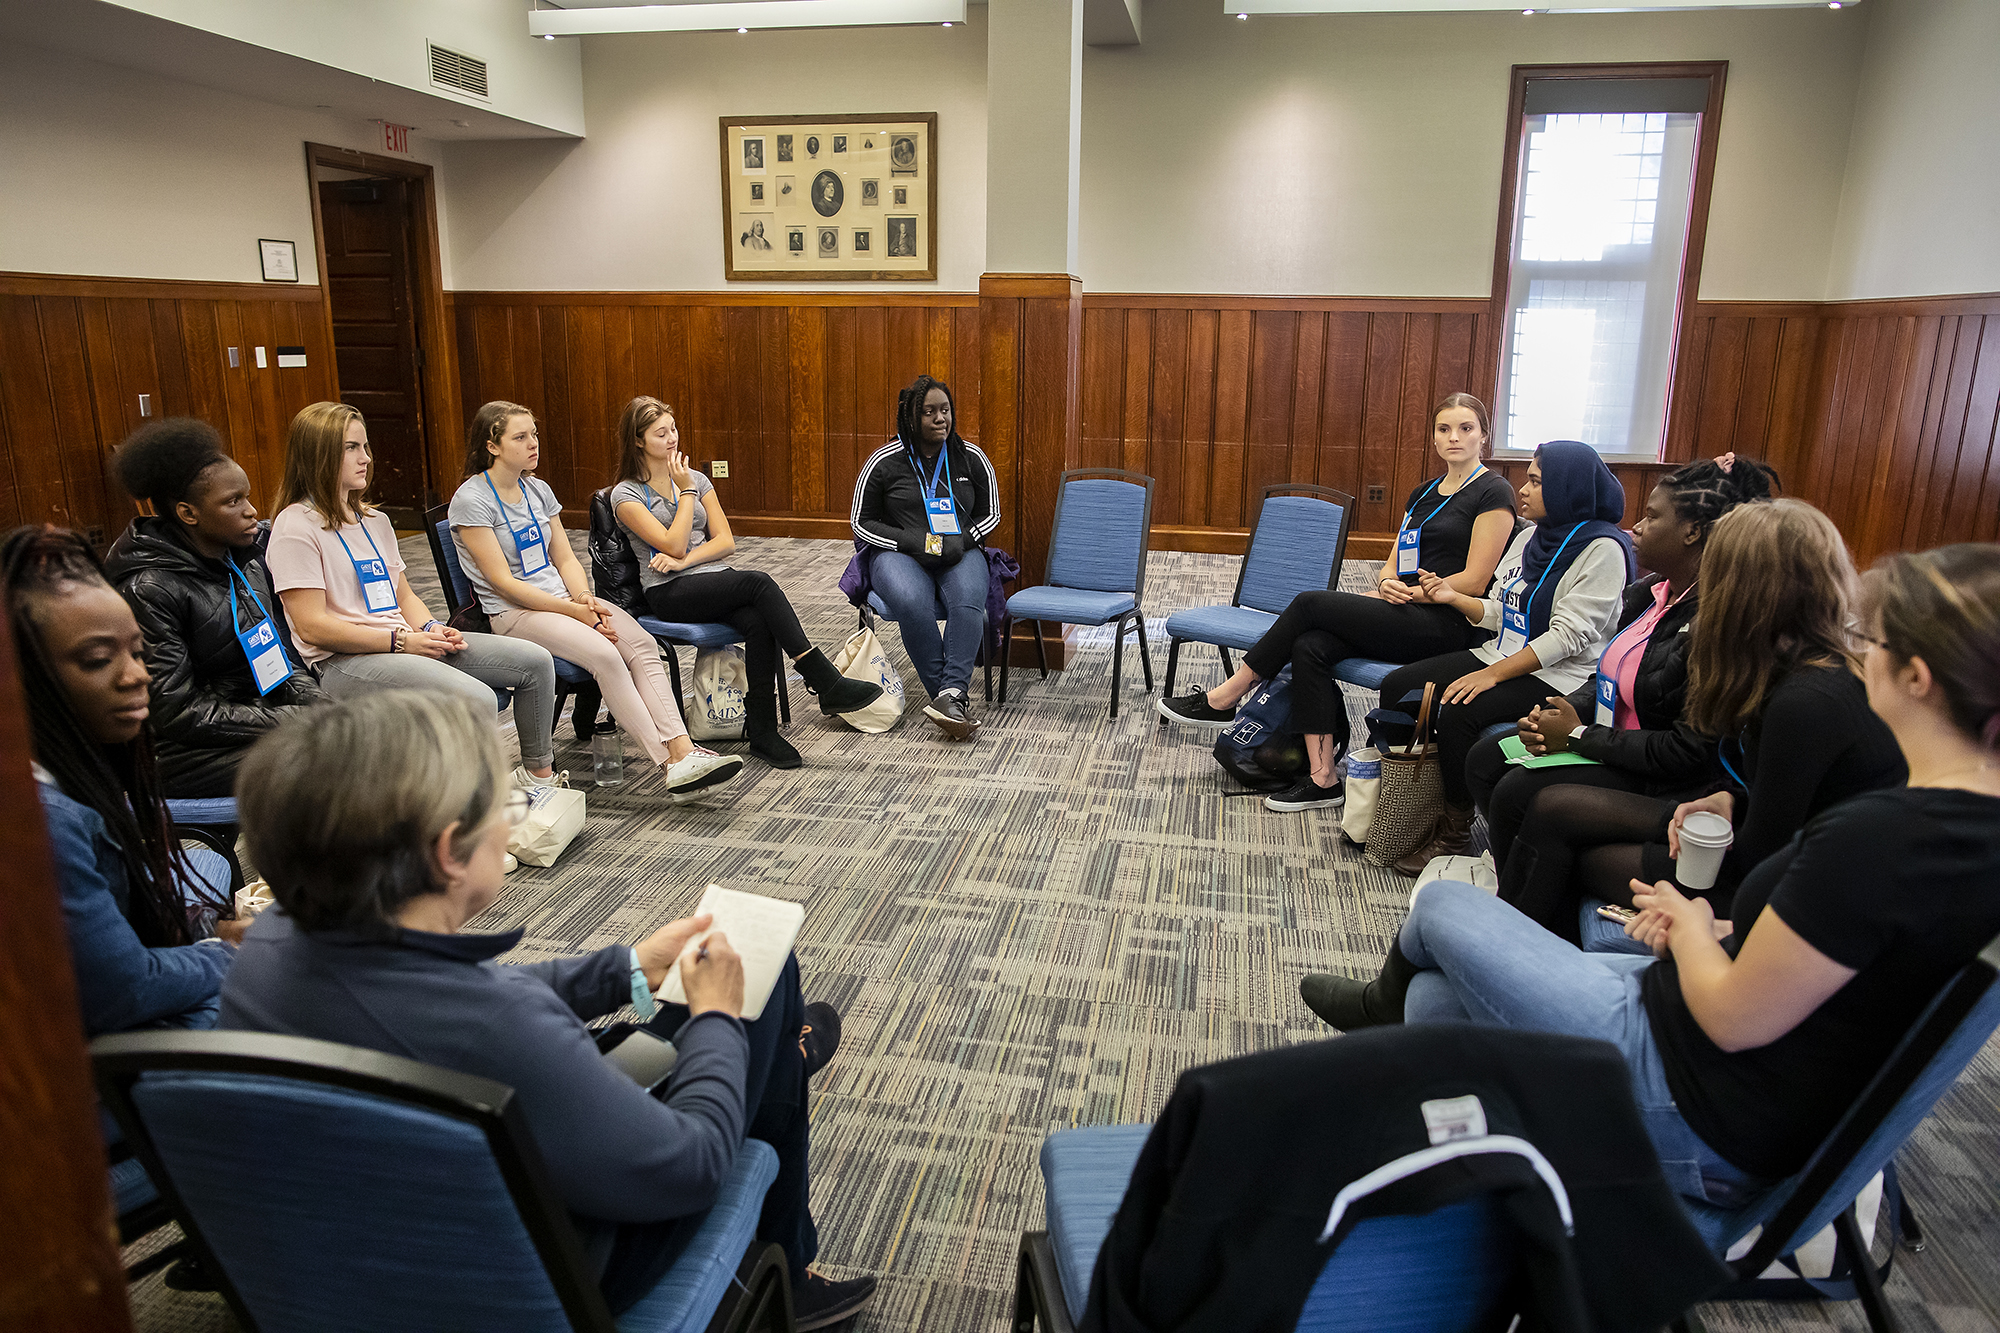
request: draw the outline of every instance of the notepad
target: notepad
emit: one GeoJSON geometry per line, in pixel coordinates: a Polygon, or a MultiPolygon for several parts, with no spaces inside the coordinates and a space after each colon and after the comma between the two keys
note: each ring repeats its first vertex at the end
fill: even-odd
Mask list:
{"type": "MultiPolygon", "coordinates": [[[[761,1015],[803,925],[804,909],[801,904],[725,888],[710,883],[693,915],[713,914],[711,930],[696,939],[701,940],[714,933],[723,933],[742,961],[744,976],[744,1020],[754,1020],[761,1015]]],[[[655,997],[665,1003],[686,1004],[678,960],[669,970],[655,997]]]]}
{"type": "Polygon", "coordinates": [[[1528,768],[1545,768],[1569,765],[1594,765],[1600,762],[1569,751],[1540,755],[1532,755],[1518,736],[1505,736],[1500,742],[1500,747],[1508,763],[1528,768]]]}

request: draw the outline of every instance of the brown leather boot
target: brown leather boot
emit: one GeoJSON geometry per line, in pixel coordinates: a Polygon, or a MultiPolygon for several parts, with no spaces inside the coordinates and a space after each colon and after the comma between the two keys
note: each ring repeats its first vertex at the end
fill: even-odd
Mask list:
{"type": "Polygon", "coordinates": [[[1428,841],[1422,847],[1392,864],[1395,871],[1413,878],[1420,875],[1426,865],[1435,857],[1463,854],[1468,849],[1474,810],[1471,806],[1460,808],[1447,804],[1428,841]]]}

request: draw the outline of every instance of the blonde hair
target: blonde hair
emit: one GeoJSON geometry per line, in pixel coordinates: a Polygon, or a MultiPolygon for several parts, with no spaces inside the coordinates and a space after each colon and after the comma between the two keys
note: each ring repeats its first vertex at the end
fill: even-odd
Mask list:
{"type": "Polygon", "coordinates": [[[2000,749],[2000,545],[1961,543],[1918,554],[1888,556],[1864,577],[1860,610],[1864,624],[1879,624],[1876,633],[1899,665],[1921,656],[1942,691],[1953,723],[1987,750],[2000,749]]]}
{"type": "Polygon", "coordinates": [[[328,530],[339,528],[343,515],[351,508],[357,520],[374,512],[362,499],[373,480],[373,463],[369,465],[368,484],[359,491],[343,494],[338,489],[345,448],[345,435],[350,425],[364,420],[358,409],[344,403],[318,402],[301,409],[290,423],[284,472],[276,507],[278,511],[301,502],[317,511],[328,530]]]}
{"type": "Polygon", "coordinates": [[[300,711],[255,743],[239,767],[235,794],[253,862],[269,881],[277,902],[302,930],[384,929],[407,902],[444,887],[433,851],[439,837],[455,823],[454,850],[468,848],[501,813],[510,787],[492,720],[459,695],[393,689],[300,711]]]}
{"type": "Polygon", "coordinates": [[[1691,631],[1686,717],[1697,730],[1716,736],[1735,734],[1760,713],[1779,679],[1801,666],[1859,668],[1849,632],[1857,582],[1853,561],[1837,529],[1825,514],[1803,501],[1788,498],[1741,504],[1716,521],[1705,544],[1700,565],[1701,606],[1691,631]]]}

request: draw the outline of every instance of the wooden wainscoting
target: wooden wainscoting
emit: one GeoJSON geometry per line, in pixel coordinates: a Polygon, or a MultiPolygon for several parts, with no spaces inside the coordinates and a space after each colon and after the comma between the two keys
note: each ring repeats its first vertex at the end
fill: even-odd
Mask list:
{"type": "Polygon", "coordinates": [[[577,522],[584,519],[589,492],[612,483],[617,467],[615,421],[630,397],[646,393],[674,404],[684,447],[703,470],[724,459],[731,471],[716,485],[737,531],[750,535],[846,536],[853,486],[861,462],[893,433],[897,391],[925,372],[952,385],[962,435],[980,439],[978,297],[972,293],[557,293],[457,292],[454,297],[463,406],[467,420],[485,400],[506,399],[526,404],[540,417],[545,476],[577,522]]]}
{"type": "Polygon", "coordinates": [[[42,521],[99,533],[108,543],[136,511],[108,473],[109,452],[140,422],[138,395],[150,394],[153,416],[192,415],[213,423],[250,477],[259,508],[266,513],[281,476],[287,425],[301,406],[335,396],[335,373],[318,286],[178,282],[0,273],[0,454],[0,526],[42,521]],[[307,367],[280,369],[274,352],[278,345],[306,347],[307,367]],[[252,348],[266,347],[269,367],[257,369],[252,348]],[[226,348],[240,347],[240,366],[229,367],[226,348]]]}

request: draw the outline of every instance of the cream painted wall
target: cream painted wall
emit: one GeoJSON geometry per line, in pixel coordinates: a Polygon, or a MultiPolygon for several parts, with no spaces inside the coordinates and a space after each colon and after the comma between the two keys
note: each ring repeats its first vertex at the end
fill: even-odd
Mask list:
{"type": "Polygon", "coordinates": [[[1866,21],[1861,11],[1810,10],[1655,14],[1228,17],[1215,0],[1147,0],[1143,46],[1089,49],[1085,61],[1082,247],[1085,290],[1484,297],[1490,290],[1510,66],[1534,63],[1727,59],[1730,63],[1701,293],[1707,299],[1816,300],[1822,298],[1866,21]]]}
{"type": "Polygon", "coordinates": [[[2000,26],[2000,0],[1868,0],[1869,36],[1827,286],[1830,300],[2000,291],[2000,26]]]}
{"type": "Polygon", "coordinates": [[[469,290],[827,290],[830,284],[725,283],[722,261],[718,116],[936,111],[939,117],[939,282],[830,285],[839,288],[973,290],[983,266],[986,183],[986,57],[983,9],[975,7],[968,23],[942,28],[631,35],[583,38],[586,138],[580,141],[453,142],[446,147],[452,226],[451,286],[469,290]]]}
{"type": "MultiPolygon", "coordinates": [[[[296,240],[302,279],[315,281],[314,238],[303,145],[309,141],[379,152],[379,128],[371,123],[277,106],[132,70],[17,44],[0,47],[0,224],[0,270],[200,281],[260,282],[259,238],[296,240]]],[[[437,163],[436,144],[412,135],[412,159],[437,163]]]]}

